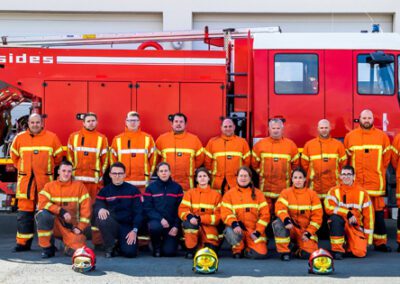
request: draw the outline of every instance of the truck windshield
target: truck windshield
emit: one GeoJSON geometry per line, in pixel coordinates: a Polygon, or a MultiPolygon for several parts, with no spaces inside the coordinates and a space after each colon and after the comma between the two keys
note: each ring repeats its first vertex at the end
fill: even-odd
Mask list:
{"type": "MultiPolygon", "coordinates": [[[[394,63],[386,64],[388,63],[371,63],[371,59],[370,55],[366,54],[362,54],[357,57],[357,78],[358,83],[357,86],[359,94],[372,95],[394,95],[394,63]]],[[[393,58],[392,54],[388,56],[393,58]]]]}

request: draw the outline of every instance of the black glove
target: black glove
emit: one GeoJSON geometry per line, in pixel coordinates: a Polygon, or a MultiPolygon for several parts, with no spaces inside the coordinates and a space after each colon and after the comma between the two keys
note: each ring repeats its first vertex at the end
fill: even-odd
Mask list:
{"type": "Polygon", "coordinates": [[[255,235],[258,239],[261,235],[261,233],[257,231],[254,231],[253,233],[254,237],[255,235]]]}
{"type": "Polygon", "coordinates": [[[306,230],[305,235],[308,239],[310,239],[312,235],[311,234],[311,233],[307,231],[306,230]]]}
{"type": "Polygon", "coordinates": [[[354,216],[352,212],[350,210],[347,214],[347,218],[348,220],[354,216]]]}
{"type": "Polygon", "coordinates": [[[69,212],[67,211],[63,208],[61,208],[59,214],[60,217],[64,219],[64,214],[69,212]]]}
{"type": "Polygon", "coordinates": [[[284,226],[286,226],[290,224],[292,224],[292,222],[290,218],[288,217],[287,216],[284,220],[284,226]]]}

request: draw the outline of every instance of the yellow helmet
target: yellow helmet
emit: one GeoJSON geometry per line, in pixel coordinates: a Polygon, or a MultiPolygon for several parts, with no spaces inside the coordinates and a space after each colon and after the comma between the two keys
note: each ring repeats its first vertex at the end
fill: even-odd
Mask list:
{"type": "Polygon", "coordinates": [[[197,251],[194,257],[193,262],[193,271],[197,273],[205,274],[209,274],[214,273],[218,270],[218,257],[216,253],[211,249],[207,247],[206,247],[197,251]]]}

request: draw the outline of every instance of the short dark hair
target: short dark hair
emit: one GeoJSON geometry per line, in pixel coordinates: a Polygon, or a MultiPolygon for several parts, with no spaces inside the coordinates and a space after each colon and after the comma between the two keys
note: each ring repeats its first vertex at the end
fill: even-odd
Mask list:
{"type": "Polygon", "coordinates": [[[161,166],[167,166],[170,171],[171,169],[170,165],[166,162],[159,162],[161,163],[157,164],[156,168],[156,172],[158,172],[161,166]]]}
{"type": "Polygon", "coordinates": [[[293,169],[291,176],[293,177],[293,175],[295,172],[299,172],[303,174],[302,175],[304,176],[305,179],[307,176],[307,174],[305,170],[301,167],[295,167],[297,168],[293,169]]]}
{"type": "Polygon", "coordinates": [[[60,163],[59,167],[64,166],[62,165],[66,166],[70,166],[73,167],[73,165],[70,161],[66,160],[64,160],[60,163]]]}
{"type": "Polygon", "coordinates": [[[113,168],[122,168],[125,174],[126,170],[126,168],[124,164],[120,162],[117,162],[113,163],[110,167],[110,174],[113,168]]]}
{"type": "Polygon", "coordinates": [[[206,173],[207,177],[208,175],[209,181],[208,183],[211,184],[211,176],[208,170],[206,170],[208,169],[204,167],[200,167],[196,169],[195,173],[194,177],[195,175],[195,185],[196,187],[198,183],[197,182],[197,178],[198,174],[202,172],[206,173]]]}
{"type": "Polygon", "coordinates": [[[187,116],[184,114],[179,112],[174,114],[173,114],[169,117],[171,117],[171,123],[175,118],[176,117],[183,117],[186,124],[187,122],[187,116]]]}
{"type": "Polygon", "coordinates": [[[347,165],[343,167],[342,170],[350,170],[352,173],[353,176],[355,174],[355,172],[354,168],[350,165],[347,165]]]}
{"type": "Polygon", "coordinates": [[[89,113],[85,113],[83,116],[83,120],[84,122],[86,118],[89,117],[94,117],[97,121],[97,115],[96,114],[92,112],[87,112],[89,113]]]}

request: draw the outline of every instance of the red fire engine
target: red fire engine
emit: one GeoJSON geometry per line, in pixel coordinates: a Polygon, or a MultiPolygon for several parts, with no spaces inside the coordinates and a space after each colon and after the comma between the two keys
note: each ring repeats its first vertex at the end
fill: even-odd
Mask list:
{"type": "MultiPolygon", "coordinates": [[[[80,113],[95,112],[99,118],[99,131],[105,133],[111,141],[114,135],[123,131],[125,114],[132,109],[138,111],[142,118],[142,128],[156,137],[169,129],[168,115],[178,111],[187,114],[189,130],[199,135],[204,144],[212,137],[219,133],[220,116],[233,116],[237,122],[239,134],[245,137],[252,143],[258,138],[266,136],[268,119],[279,117],[285,121],[285,135],[295,141],[300,148],[315,135],[317,122],[324,117],[332,121],[332,136],[341,139],[354,127],[361,109],[370,108],[374,113],[376,126],[392,136],[400,131],[399,100],[399,79],[400,35],[391,33],[301,34],[280,33],[278,28],[268,28],[252,30],[238,30],[210,31],[206,28],[204,32],[140,34],[128,35],[89,35],[57,37],[22,38],[3,37],[0,49],[0,111],[4,118],[0,124],[3,141],[12,123],[9,118],[10,109],[21,102],[28,101],[32,103],[32,111],[44,114],[46,128],[57,133],[64,145],[67,141],[68,135],[80,128],[81,124],[76,118],[80,113]],[[163,50],[159,42],[200,40],[209,45],[209,50],[163,50]],[[123,43],[142,43],[137,50],[71,48],[71,45],[118,44],[123,43]]],[[[15,179],[15,173],[6,157],[0,160],[0,182],[0,186],[9,192],[15,179]]]]}

